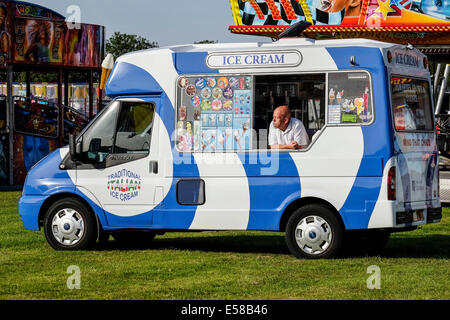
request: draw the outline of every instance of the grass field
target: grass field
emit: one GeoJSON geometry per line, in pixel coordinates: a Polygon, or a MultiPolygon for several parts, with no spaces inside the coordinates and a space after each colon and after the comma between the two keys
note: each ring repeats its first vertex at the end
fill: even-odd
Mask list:
{"type": "Polygon", "coordinates": [[[18,214],[17,205],[20,192],[2,192],[0,206],[0,300],[19,299],[196,299],[256,299],[276,300],[281,299],[450,299],[450,208],[445,208],[442,223],[424,226],[412,232],[393,234],[386,248],[380,256],[349,257],[331,260],[298,260],[288,253],[282,233],[264,232],[227,232],[171,233],[160,236],[146,249],[125,249],[120,247],[111,239],[104,247],[89,251],[71,252],[54,251],[47,243],[43,233],[24,230],[18,214]],[[381,289],[369,290],[366,283],[369,276],[366,269],[372,265],[378,266],[381,271],[381,289]],[[68,266],[77,265],[80,271],[80,289],[68,290],[67,281],[71,274],[67,273],[68,266]]]}

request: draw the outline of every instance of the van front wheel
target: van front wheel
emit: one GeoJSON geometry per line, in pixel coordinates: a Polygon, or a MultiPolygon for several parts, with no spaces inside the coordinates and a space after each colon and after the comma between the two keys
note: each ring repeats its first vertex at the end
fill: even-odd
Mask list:
{"type": "Polygon", "coordinates": [[[96,230],[95,219],[86,207],[79,200],[68,198],[57,200],[48,210],[44,219],[44,233],[49,244],[56,250],[81,250],[92,246],[96,239],[96,230]]]}
{"type": "Polygon", "coordinates": [[[291,253],[298,258],[311,258],[313,259],[334,257],[339,251],[342,244],[343,234],[343,228],[334,213],[325,206],[317,204],[312,204],[299,208],[289,219],[286,228],[286,243],[291,253]]]}

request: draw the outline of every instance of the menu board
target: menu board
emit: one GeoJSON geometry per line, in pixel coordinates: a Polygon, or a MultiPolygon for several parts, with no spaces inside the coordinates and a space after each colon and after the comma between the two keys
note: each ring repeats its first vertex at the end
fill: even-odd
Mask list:
{"type": "Polygon", "coordinates": [[[208,152],[234,150],[251,150],[251,123],[253,108],[253,78],[249,76],[232,76],[225,76],[182,77],[178,79],[177,86],[178,103],[177,108],[176,143],[178,151],[185,151],[208,152]]]}

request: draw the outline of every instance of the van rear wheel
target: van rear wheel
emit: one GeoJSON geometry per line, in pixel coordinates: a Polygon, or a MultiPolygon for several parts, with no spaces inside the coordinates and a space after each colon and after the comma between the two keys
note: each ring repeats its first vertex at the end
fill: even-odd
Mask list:
{"type": "Polygon", "coordinates": [[[57,250],[79,250],[86,249],[92,246],[96,240],[96,223],[94,218],[84,204],[77,200],[72,198],[66,198],[56,201],[47,211],[44,218],[44,231],[47,241],[51,247],[57,250]]]}
{"type": "Polygon", "coordinates": [[[294,212],[288,221],[286,228],[286,243],[291,253],[298,258],[309,258],[313,259],[334,257],[339,251],[341,247],[343,238],[343,227],[333,212],[323,205],[317,204],[311,204],[300,208],[294,212]]]}

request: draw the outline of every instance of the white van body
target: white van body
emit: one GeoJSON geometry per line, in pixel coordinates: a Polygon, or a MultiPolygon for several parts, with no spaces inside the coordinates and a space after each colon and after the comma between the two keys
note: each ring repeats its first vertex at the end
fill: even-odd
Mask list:
{"type": "Polygon", "coordinates": [[[438,192],[438,159],[430,79],[426,57],[414,48],[361,39],[336,40],[285,39],[272,43],[190,45],[141,51],[124,55],[117,60],[107,84],[106,93],[114,101],[98,115],[77,138],[70,154],[69,147],[61,148],[36,165],[28,174],[19,208],[25,227],[34,230],[47,223],[52,246],[62,249],[78,248],[83,241],[71,228],[78,220],[64,213],[60,219],[46,218],[57,200],[63,213],[66,199],[78,201],[95,219],[99,232],[144,230],[152,233],[187,230],[261,230],[286,231],[290,248],[296,256],[319,257],[333,256],[346,231],[378,230],[386,234],[423,224],[441,221],[441,207],[438,192]],[[267,135],[274,108],[288,103],[293,116],[302,120],[311,141],[307,148],[299,150],[273,150],[267,144],[267,135]],[[64,229],[69,229],[69,240],[64,237],[64,229]]]}

